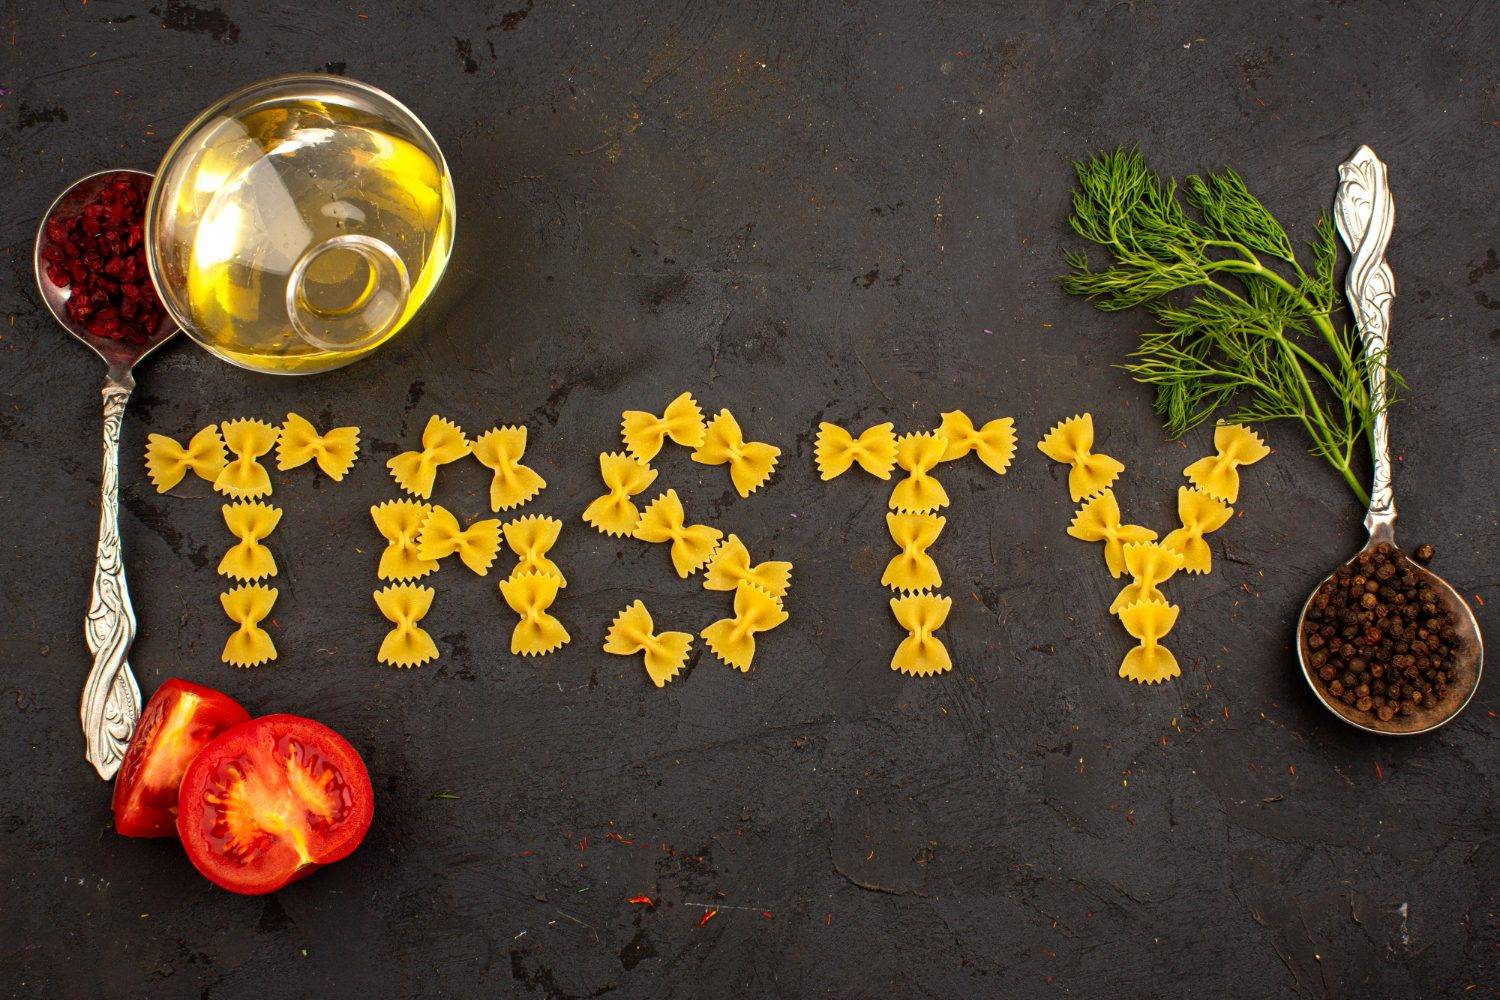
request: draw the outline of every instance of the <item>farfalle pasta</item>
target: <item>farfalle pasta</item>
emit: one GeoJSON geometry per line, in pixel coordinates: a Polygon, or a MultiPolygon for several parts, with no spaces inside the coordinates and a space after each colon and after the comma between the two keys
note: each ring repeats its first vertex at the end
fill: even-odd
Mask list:
{"type": "Polygon", "coordinates": [[[1155,531],[1141,526],[1121,523],[1120,507],[1112,491],[1107,489],[1083,504],[1075,514],[1066,532],[1071,536],[1088,542],[1103,541],[1106,564],[1112,577],[1118,578],[1125,571],[1124,550],[1125,544],[1152,541],[1158,537],[1155,531]]]}
{"type": "Polygon", "coordinates": [[[1016,450],[1016,437],[1013,418],[999,418],[988,421],[980,428],[976,429],[971,418],[960,409],[943,413],[937,433],[946,440],[947,446],[941,460],[947,462],[963,458],[972,452],[988,467],[997,474],[1004,474],[1013,460],[1016,450]]]}
{"type": "Polygon", "coordinates": [[[788,592],[793,564],[785,561],[766,561],[753,565],[747,548],[737,535],[731,533],[713,553],[705,569],[704,588],[708,590],[731,592],[742,582],[751,584],[778,599],[784,598],[788,592]]]}
{"type": "Polygon", "coordinates": [[[775,628],[787,621],[789,616],[780,602],[764,591],[748,582],[742,582],[736,586],[733,608],[733,617],[719,620],[704,628],[700,634],[708,647],[721,661],[743,672],[749,672],[756,650],[755,635],[775,628]]]}
{"type": "Polygon", "coordinates": [[[815,462],[823,481],[831,480],[844,473],[856,463],[867,472],[881,480],[889,480],[896,462],[896,437],[891,422],[877,424],[867,428],[856,438],[838,424],[821,422],[815,445],[815,462]]]}
{"type": "Polygon", "coordinates": [[[897,622],[909,635],[899,643],[891,662],[892,669],[909,675],[927,676],[945,672],[953,667],[946,645],[934,633],[945,624],[953,603],[950,597],[928,594],[915,594],[891,599],[890,605],[897,622]]]}
{"type": "Polygon", "coordinates": [[[225,613],[237,627],[227,640],[221,655],[222,662],[239,667],[255,666],[275,660],[277,653],[271,637],[259,626],[270,614],[278,595],[277,589],[255,584],[246,584],[219,595],[225,613]]]}
{"type": "Polygon", "coordinates": [[[913,514],[887,513],[886,518],[891,538],[901,551],[889,561],[881,578],[882,585],[898,591],[911,592],[937,589],[942,583],[941,573],[927,550],[936,541],[947,521],[944,517],[931,514],[913,514]]]}
{"type": "Polygon", "coordinates": [[[555,544],[560,534],[562,523],[558,518],[530,514],[507,523],[503,527],[504,538],[511,551],[519,558],[511,574],[512,578],[535,573],[556,576],[560,587],[567,587],[566,580],[562,572],[547,554],[555,544]]]}
{"type": "Polygon", "coordinates": [[[529,656],[550,653],[568,642],[570,637],[563,624],[548,611],[555,601],[560,584],[557,577],[537,572],[501,581],[499,587],[506,604],[521,617],[511,635],[510,652],[515,655],[529,656]]]}
{"type": "Polygon", "coordinates": [[[1139,683],[1154,684],[1180,675],[1180,669],[1173,654],[1158,642],[1173,628],[1178,616],[1179,607],[1153,600],[1136,603],[1120,612],[1121,620],[1128,633],[1140,643],[1127,653],[1119,669],[1119,677],[1139,683]]]}
{"type": "Polygon", "coordinates": [[[454,515],[441,505],[434,505],[423,520],[417,539],[417,558],[422,561],[436,562],[456,553],[464,565],[480,576],[485,575],[496,557],[500,543],[500,523],[498,519],[476,520],[463,529],[454,515]]]}
{"type": "Polygon", "coordinates": [[[419,578],[438,570],[438,561],[420,558],[418,544],[421,527],[433,508],[431,504],[406,500],[394,500],[371,507],[371,516],[378,531],[388,543],[380,558],[377,574],[380,580],[407,580],[419,578]]]}
{"type": "Polygon", "coordinates": [[[434,588],[419,585],[397,584],[375,591],[373,597],[381,613],[394,626],[383,639],[377,653],[377,661],[383,664],[403,668],[410,668],[437,659],[439,652],[430,634],[417,624],[429,613],[435,594],[434,588]]]}
{"type": "Polygon", "coordinates": [[[675,490],[670,490],[660,495],[644,509],[632,533],[635,539],[653,543],[670,543],[670,559],[679,578],[687,578],[708,562],[722,535],[721,530],[705,525],[687,525],[683,506],[675,490]]]}
{"type": "Polygon", "coordinates": [[[704,444],[706,429],[702,411],[690,392],[684,392],[671,401],[661,416],[644,411],[628,410],[622,414],[622,440],[628,452],[640,462],[648,463],[655,458],[668,438],[680,446],[696,449],[704,444]]]}
{"type": "Polygon", "coordinates": [[[1183,567],[1183,558],[1181,554],[1154,542],[1127,543],[1124,547],[1124,565],[1132,580],[1118,594],[1109,608],[1110,614],[1117,614],[1131,605],[1145,601],[1166,601],[1158,587],[1183,567]]]}
{"type": "Polygon", "coordinates": [[[1060,422],[1049,431],[1038,444],[1038,449],[1054,461],[1071,466],[1068,479],[1071,499],[1076,502],[1099,493],[1108,488],[1124,469],[1124,465],[1108,455],[1093,452],[1094,430],[1091,413],[1084,413],[1060,422]]]}
{"type": "Polygon", "coordinates": [[[430,499],[438,467],[457,461],[471,453],[471,445],[464,433],[454,422],[433,414],[423,429],[420,450],[400,453],[387,461],[387,466],[394,481],[404,490],[425,500],[430,499]]]}
{"type": "Polygon", "coordinates": [[[722,409],[707,426],[703,443],[691,456],[693,461],[708,465],[728,464],[731,480],[740,497],[747,497],[765,483],[772,474],[780,454],[780,448],[763,442],[745,441],[740,425],[728,409],[722,409]]]}
{"type": "Polygon", "coordinates": [[[227,528],[239,540],[223,556],[217,568],[218,574],[238,580],[251,581],[276,575],[277,567],[273,554],[261,542],[277,527],[283,511],[264,503],[254,502],[239,502],[222,505],[221,512],[227,528]]]}
{"type": "Polygon", "coordinates": [[[1233,512],[1231,507],[1201,491],[1187,487],[1179,487],[1177,508],[1181,526],[1167,535],[1162,542],[1163,546],[1179,553],[1184,557],[1184,571],[1194,574],[1206,574],[1212,570],[1212,553],[1203,536],[1219,529],[1229,520],[1233,512]]]}
{"type": "Polygon", "coordinates": [[[341,481],[355,463],[358,455],[359,428],[351,426],[333,428],[321,435],[311,422],[297,414],[288,412],[279,433],[276,449],[278,471],[287,471],[315,460],[319,469],[335,482],[341,481]]]}
{"type": "Polygon", "coordinates": [[[603,453],[599,460],[601,476],[607,492],[589,504],[582,516],[584,521],[605,534],[616,536],[631,534],[640,518],[640,512],[631,498],[646,490],[656,479],[657,471],[624,453],[603,453]]]}
{"type": "Polygon", "coordinates": [[[607,633],[603,648],[604,652],[617,655],[632,655],[643,651],[645,671],[652,682],[659,689],[676,677],[686,662],[693,638],[690,633],[674,631],[655,632],[653,619],[642,601],[636,600],[617,615],[607,633]]]}
{"type": "Polygon", "coordinates": [[[171,437],[153,433],[148,435],[145,459],[147,474],[158,493],[166,493],[181,482],[188,471],[211,484],[215,483],[228,461],[226,447],[217,425],[209,425],[196,433],[185,448],[171,437]]]}
{"type": "Polygon", "coordinates": [[[1216,454],[1193,462],[1183,470],[1185,477],[1200,490],[1212,497],[1230,503],[1236,502],[1240,485],[1238,467],[1254,464],[1270,454],[1270,449],[1253,430],[1243,425],[1221,423],[1215,427],[1214,442],[1216,454]]]}
{"type": "Polygon", "coordinates": [[[223,421],[220,427],[226,447],[235,458],[225,464],[215,479],[214,487],[217,491],[238,498],[251,498],[269,495],[272,491],[269,473],[259,460],[275,446],[278,436],[278,429],[263,421],[250,419],[223,421]]]}
{"type": "Polygon", "coordinates": [[[889,501],[889,508],[904,513],[925,513],[949,506],[949,499],[945,489],[930,473],[942,459],[947,447],[947,440],[936,433],[917,433],[903,436],[897,440],[897,465],[908,475],[896,484],[889,501]]]}
{"type": "Polygon", "coordinates": [[[547,485],[542,476],[529,467],[520,463],[527,445],[528,432],[525,426],[506,426],[493,429],[475,439],[472,445],[472,454],[482,464],[493,471],[490,489],[490,505],[492,511],[497,512],[520,506],[536,496],[547,485]]]}

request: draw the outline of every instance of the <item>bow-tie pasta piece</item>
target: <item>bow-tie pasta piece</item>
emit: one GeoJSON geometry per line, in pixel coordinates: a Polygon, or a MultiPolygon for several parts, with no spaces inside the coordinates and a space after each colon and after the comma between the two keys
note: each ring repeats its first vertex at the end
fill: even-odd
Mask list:
{"type": "Polygon", "coordinates": [[[649,678],[656,687],[660,688],[677,676],[687,660],[693,637],[689,633],[673,631],[655,632],[653,619],[643,603],[637,600],[620,612],[608,630],[603,648],[603,652],[619,655],[631,655],[644,651],[644,666],[649,678]]]}
{"type": "Polygon", "coordinates": [[[891,599],[891,608],[899,625],[909,633],[899,645],[891,662],[892,669],[909,675],[928,676],[948,671],[953,666],[947,648],[934,632],[943,626],[951,610],[952,602],[950,597],[928,594],[916,594],[891,599]]]}
{"type": "Polygon", "coordinates": [[[333,481],[340,482],[354,464],[358,456],[359,429],[352,426],[334,428],[320,435],[313,424],[298,414],[289,412],[281,428],[276,449],[278,470],[287,471],[315,460],[318,467],[333,481]]]}
{"type": "Polygon", "coordinates": [[[607,492],[588,505],[582,516],[584,521],[605,534],[619,536],[631,534],[640,519],[640,512],[631,499],[649,487],[657,478],[657,471],[624,453],[603,453],[599,460],[601,476],[607,492]]]}
{"type": "Polygon", "coordinates": [[[937,589],[942,583],[941,574],[935,562],[926,550],[935,543],[947,521],[943,516],[928,514],[908,514],[888,513],[886,517],[891,539],[902,551],[890,560],[881,578],[882,585],[901,592],[912,592],[937,589]]]}
{"type": "Polygon", "coordinates": [[[147,473],[158,493],[166,493],[180,482],[189,470],[210,484],[214,483],[228,461],[227,451],[217,425],[209,425],[196,433],[185,448],[172,438],[158,434],[149,434],[145,457],[147,473]]]}
{"type": "Polygon", "coordinates": [[[1238,467],[1254,464],[1270,454],[1270,449],[1248,426],[1220,423],[1215,427],[1214,443],[1217,454],[1195,461],[1184,469],[1184,474],[1193,485],[1210,496],[1231,503],[1236,501],[1239,489],[1238,467]]]}
{"type": "Polygon", "coordinates": [[[525,426],[507,426],[490,430],[473,441],[472,453],[479,462],[493,471],[490,493],[491,511],[498,512],[522,505],[537,495],[546,485],[545,480],[534,470],[520,463],[527,445],[528,432],[525,426]]]}
{"type": "Polygon", "coordinates": [[[277,653],[271,638],[259,625],[270,613],[278,595],[277,589],[253,584],[241,586],[220,595],[221,604],[227,616],[238,628],[227,640],[221,655],[222,662],[239,667],[251,667],[274,660],[277,653]]]}
{"type": "Polygon", "coordinates": [[[622,439],[628,452],[640,462],[648,463],[658,455],[667,437],[682,447],[697,449],[704,444],[706,429],[701,408],[689,392],[684,392],[674,399],[659,417],[649,412],[633,410],[625,411],[622,416],[622,439]]]}
{"type": "Polygon", "coordinates": [[[510,649],[511,654],[527,656],[550,653],[568,642],[570,637],[563,625],[549,611],[557,596],[559,581],[556,577],[535,573],[500,581],[500,590],[508,606],[521,617],[511,636],[510,649]]]}
{"type": "Polygon", "coordinates": [[[423,430],[420,450],[401,453],[388,460],[387,466],[393,479],[402,489],[425,500],[430,499],[438,467],[459,460],[471,453],[471,446],[463,431],[455,423],[433,414],[423,430]]]}
{"type": "Polygon", "coordinates": [[[377,529],[388,544],[381,555],[377,575],[380,580],[407,580],[419,578],[438,570],[438,561],[420,558],[418,547],[418,540],[422,526],[432,510],[432,505],[414,501],[398,500],[386,502],[371,508],[370,513],[377,529]]]}
{"type": "Polygon", "coordinates": [[[1038,444],[1038,449],[1056,462],[1071,465],[1068,481],[1071,499],[1077,502],[1107,489],[1124,469],[1124,465],[1108,455],[1093,453],[1094,429],[1091,414],[1085,413],[1062,421],[1049,431],[1038,444]]]}
{"type": "Polygon", "coordinates": [[[1144,601],[1166,602],[1158,587],[1182,568],[1184,561],[1182,555],[1155,542],[1141,543],[1131,543],[1124,546],[1124,563],[1126,571],[1131,575],[1133,581],[1121,590],[1109,608],[1110,613],[1115,614],[1134,604],[1144,601]]]}
{"type": "Polygon", "coordinates": [[[441,505],[434,505],[422,523],[417,540],[417,556],[419,560],[435,562],[456,553],[467,567],[480,576],[485,575],[496,557],[500,543],[500,523],[498,519],[487,519],[474,522],[464,530],[454,515],[441,505]]]}
{"type": "Polygon", "coordinates": [[[273,491],[268,472],[258,459],[274,447],[278,437],[278,429],[263,421],[250,419],[224,421],[220,427],[227,450],[236,457],[223,466],[214,482],[214,488],[218,491],[237,498],[252,498],[268,495],[273,491]]]}
{"type": "Polygon", "coordinates": [[[1180,608],[1161,601],[1143,601],[1124,609],[1120,614],[1122,622],[1130,635],[1141,642],[1128,652],[1119,669],[1119,677],[1139,683],[1154,684],[1180,675],[1180,669],[1173,654],[1158,642],[1174,627],[1180,608]]]}
{"type": "Polygon", "coordinates": [[[669,490],[650,503],[643,512],[632,534],[638,540],[654,543],[670,543],[670,555],[674,568],[680,578],[687,578],[708,562],[722,535],[721,530],[705,525],[686,525],[684,507],[674,489],[669,490]]]}
{"type": "Polygon", "coordinates": [[[751,583],[743,582],[736,587],[734,601],[734,617],[719,620],[706,627],[700,634],[711,651],[723,662],[743,672],[749,672],[756,648],[755,634],[769,631],[786,622],[789,616],[779,601],[751,583]]]}
{"type": "Polygon", "coordinates": [[[703,444],[691,456],[693,461],[707,465],[728,464],[732,483],[741,497],[747,497],[767,481],[775,468],[780,451],[778,447],[762,442],[746,442],[739,424],[729,410],[723,408],[709,424],[706,430],[703,444]]]}
{"type": "Polygon", "coordinates": [[[261,542],[274,530],[282,516],[282,511],[265,503],[253,502],[240,502],[221,506],[221,512],[228,530],[240,540],[226,552],[217,568],[217,573],[234,579],[248,581],[273,576],[278,572],[273,554],[261,542]]]}
{"type": "Polygon", "coordinates": [[[955,461],[973,452],[988,467],[997,474],[1005,474],[1016,452],[1016,437],[1013,418],[997,418],[989,421],[977,430],[970,417],[962,411],[956,410],[942,413],[942,423],[936,432],[947,440],[947,447],[942,458],[943,462],[955,461]]]}
{"type": "Polygon", "coordinates": [[[947,440],[936,433],[919,433],[904,436],[897,440],[897,465],[909,474],[897,483],[889,500],[890,509],[905,513],[927,513],[949,506],[949,499],[942,484],[929,474],[940,461],[947,448],[947,440]]]}
{"type": "Polygon", "coordinates": [[[389,586],[374,592],[374,599],[381,613],[394,626],[383,639],[377,654],[377,661],[382,664],[404,668],[414,667],[438,658],[439,652],[430,634],[417,625],[429,613],[435,594],[434,588],[418,585],[402,584],[389,586]]]}
{"type": "Polygon", "coordinates": [[[896,438],[892,423],[886,422],[869,427],[856,438],[839,425],[823,421],[819,426],[815,447],[815,462],[823,481],[835,479],[856,463],[867,472],[883,480],[889,480],[896,462],[896,438]]]}
{"type": "Polygon", "coordinates": [[[1107,566],[1112,577],[1118,578],[1125,570],[1124,549],[1125,544],[1152,541],[1158,537],[1156,531],[1141,526],[1121,524],[1120,508],[1112,490],[1106,490],[1084,503],[1076,513],[1067,530],[1070,536],[1089,542],[1104,541],[1104,553],[1107,566]]]}
{"type": "Polygon", "coordinates": [[[562,523],[558,518],[530,514],[507,523],[503,527],[504,539],[511,550],[518,558],[518,563],[510,574],[511,578],[537,573],[557,577],[560,587],[567,587],[564,575],[547,554],[555,544],[560,534],[562,523]]]}
{"type": "Polygon", "coordinates": [[[1203,536],[1220,529],[1234,513],[1231,507],[1198,490],[1187,487],[1178,487],[1178,514],[1182,526],[1168,534],[1162,542],[1163,546],[1184,555],[1184,571],[1194,574],[1206,574],[1212,570],[1212,552],[1203,536]]]}
{"type": "Polygon", "coordinates": [[[792,563],[783,561],[766,561],[753,565],[746,547],[736,534],[730,534],[714,552],[705,571],[704,588],[708,590],[730,592],[743,582],[750,583],[778,599],[784,598],[789,590],[792,563]]]}

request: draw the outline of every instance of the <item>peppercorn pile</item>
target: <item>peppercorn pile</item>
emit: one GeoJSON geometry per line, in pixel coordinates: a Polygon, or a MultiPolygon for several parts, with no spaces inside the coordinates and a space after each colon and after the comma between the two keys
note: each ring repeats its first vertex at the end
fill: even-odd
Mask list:
{"type": "Polygon", "coordinates": [[[126,175],[110,181],[76,214],[60,215],[48,221],[45,227],[46,244],[40,253],[49,282],[71,291],[64,307],[69,318],[97,337],[143,343],[156,332],[165,314],[146,264],[143,225],[145,206],[145,188],[150,179],[126,175]]]}
{"type": "Polygon", "coordinates": [[[1415,566],[1401,550],[1385,541],[1340,567],[1318,590],[1307,612],[1304,637],[1311,666],[1329,694],[1349,707],[1388,723],[1397,716],[1410,716],[1442,701],[1457,678],[1454,657],[1457,640],[1454,625],[1438,593],[1417,575],[1415,566]]]}

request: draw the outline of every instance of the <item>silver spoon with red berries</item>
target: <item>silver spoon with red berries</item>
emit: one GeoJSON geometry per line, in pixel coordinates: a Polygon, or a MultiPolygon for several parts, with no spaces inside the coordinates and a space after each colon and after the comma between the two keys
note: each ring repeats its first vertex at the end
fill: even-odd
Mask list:
{"type": "Polygon", "coordinates": [[[34,261],[37,283],[46,306],[67,331],[95,352],[108,366],[103,390],[104,446],[100,524],[90,606],[85,621],[85,637],[94,658],[80,708],[85,737],[85,757],[107,781],[117,771],[141,710],[141,695],[127,658],[137,628],[125,577],[118,523],[118,451],[123,413],[134,386],[133,367],[179,331],[159,301],[146,261],[144,222],[152,174],[133,170],[108,170],[81,178],[60,195],[45,214],[36,239],[34,261]]]}
{"type": "MultiPolygon", "coordinates": [[[[1394,278],[1384,255],[1393,229],[1394,209],[1385,164],[1365,145],[1342,165],[1334,209],[1337,232],[1351,254],[1345,290],[1360,333],[1373,417],[1371,499],[1365,522],[1370,538],[1362,550],[1322,581],[1304,604],[1297,626],[1299,659],[1306,681],[1323,704],[1351,726],[1376,734],[1416,735],[1438,728],[1457,716],[1474,696],[1483,668],[1483,641],[1472,609],[1451,585],[1397,547],[1394,538],[1395,509],[1387,416],[1387,360],[1394,278]]],[[[1431,546],[1421,546],[1419,557],[1431,558],[1431,546]]]]}

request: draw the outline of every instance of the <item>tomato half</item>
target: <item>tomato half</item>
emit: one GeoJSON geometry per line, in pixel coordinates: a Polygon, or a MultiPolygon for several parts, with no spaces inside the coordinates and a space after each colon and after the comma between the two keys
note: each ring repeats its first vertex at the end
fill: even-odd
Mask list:
{"type": "Polygon", "coordinates": [[[181,784],[177,828],[187,854],[201,873],[224,889],[250,895],[272,892],[352,853],[364,838],[373,817],[373,790],[365,764],[347,740],[323,724],[297,716],[282,714],[260,717],[226,731],[206,747],[191,764],[181,784]]]}
{"type": "Polygon", "coordinates": [[[112,803],[117,833],[133,837],[175,836],[179,785],[192,759],[220,733],[251,718],[238,702],[221,692],[173,677],[164,682],[154,693],[142,713],[115,780],[112,803]]]}

